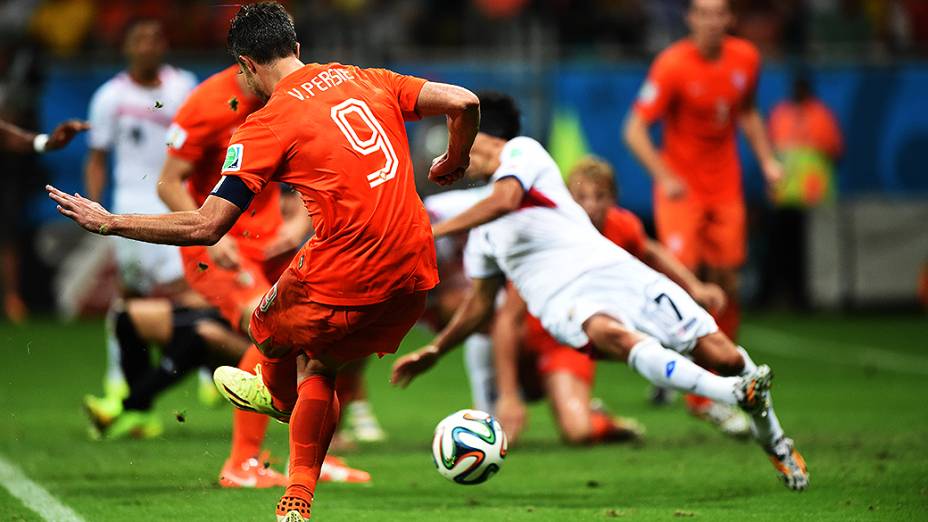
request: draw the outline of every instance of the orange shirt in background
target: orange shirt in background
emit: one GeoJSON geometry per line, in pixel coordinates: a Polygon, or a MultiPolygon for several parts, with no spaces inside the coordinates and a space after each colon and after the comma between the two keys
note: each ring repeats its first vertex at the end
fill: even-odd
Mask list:
{"type": "Polygon", "coordinates": [[[752,104],[759,76],[761,59],[758,50],[748,41],[733,37],[725,37],[719,58],[710,61],[704,58],[690,39],[681,40],[662,52],[653,63],[646,82],[640,90],[634,109],[647,123],[663,120],[663,157],[669,168],[685,181],[693,196],[707,202],[723,202],[742,198],[741,172],[737,153],[736,126],[739,113],[752,104]]]}
{"type": "Polygon", "coordinates": [[[359,306],[379,303],[404,293],[429,290],[438,283],[437,265],[431,228],[426,211],[416,192],[404,121],[418,118],[415,109],[424,80],[379,69],[366,69],[334,63],[306,65],[281,80],[266,105],[251,115],[232,137],[222,174],[241,178],[251,191],[258,193],[272,180],[287,183],[300,193],[314,225],[315,235],[301,250],[292,266],[313,301],[332,306],[359,306]]]}
{"type": "MultiPolygon", "coordinates": [[[[187,182],[188,190],[197,205],[202,205],[219,180],[229,141],[234,131],[245,121],[249,114],[260,108],[262,104],[256,97],[241,90],[237,82],[238,66],[232,66],[208,78],[195,89],[177,113],[169,133],[168,142],[170,155],[190,161],[195,167],[187,182]]],[[[265,248],[282,224],[279,189],[265,191],[256,197],[247,212],[240,217],[228,234],[235,239],[240,252],[253,259],[263,260],[265,248]]]]}
{"type": "Polygon", "coordinates": [[[648,239],[641,221],[634,213],[619,207],[612,207],[607,212],[601,233],[608,239],[634,256],[640,259],[644,253],[648,239]]]}
{"type": "Polygon", "coordinates": [[[808,147],[824,154],[833,160],[841,155],[843,148],[843,141],[840,129],[836,119],[832,113],[820,100],[810,99],[803,102],[784,101],[775,106],[770,116],[769,125],[771,141],[778,152],[800,147],[808,147]]]}

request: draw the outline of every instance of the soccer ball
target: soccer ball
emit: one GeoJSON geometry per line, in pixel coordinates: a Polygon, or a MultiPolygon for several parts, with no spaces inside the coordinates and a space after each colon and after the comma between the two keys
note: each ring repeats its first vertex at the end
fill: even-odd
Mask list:
{"type": "Polygon", "coordinates": [[[493,416],[478,410],[463,409],[450,415],[441,421],[436,427],[432,446],[434,463],[439,473],[447,479],[459,484],[470,485],[483,483],[497,472],[508,451],[508,442],[499,422],[493,416]]]}

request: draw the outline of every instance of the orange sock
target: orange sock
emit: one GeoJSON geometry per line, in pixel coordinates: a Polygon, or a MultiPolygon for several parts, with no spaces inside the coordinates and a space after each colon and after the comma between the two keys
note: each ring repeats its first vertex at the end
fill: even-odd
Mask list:
{"type": "Polygon", "coordinates": [[[593,411],[590,418],[591,426],[591,442],[596,442],[608,440],[616,428],[612,418],[608,415],[599,411],[593,411]]]}
{"type": "MultiPolygon", "coordinates": [[[[266,415],[240,410],[236,408],[233,412],[232,439],[232,448],[230,458],[234,463],[240,463],[259,454],[265,435],[269,419],[266,415]]],[[[253,344],[245,353],[239,363],[238,368],[253,373],[255,365],[261,362],[262,357],[260,352],[253,344]]]]}
{"type": "Polygon", "coordinates": [[[311,375],[298,386],[298,398],[290,418],[290,482],[284,496],[297,497],[311,503],[322,465],[337,424],[340,411],[339,402],[335,392],[334,379],[320,375],[311,375]]]}
{"type": "Polygon", "coordinates": [[[296,356],[292,354],[281,358],[270,358],[259,352],[263,381],[273,397],[273,404],[279,411],[288,411],[292,410],[297,400],[296,378],[296,356]]]}

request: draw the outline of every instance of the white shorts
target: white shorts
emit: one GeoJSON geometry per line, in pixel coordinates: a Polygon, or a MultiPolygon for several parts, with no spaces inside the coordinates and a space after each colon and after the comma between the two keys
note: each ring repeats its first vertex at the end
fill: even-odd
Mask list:
{"type": "Polygon", "coordinates": [[[141,295],[148,295],[158,287],[183,279],[184,275],[182,261],[178,247],[174,246],[153,244],[136,241],[120,237],[111,237],[114,247],[116,259],[120,274],[122,284],[128,290],[141,295]]]}
{"type": "Polygon", "coordinates": [[[711,315],[693,300],[687,292],[666,277],[635,261],[590,271],[570,283],[551,298],[540,314],[540,319],[545,328],[561,342],[577,348],[587,346],[590,341],[583,328],[584,323],[595,314],[603,314],[614,318],[629,328],[656,338],[664,346],[685,355],[692,350],[699,338],[717,331],[718,327],[711,315]]]}

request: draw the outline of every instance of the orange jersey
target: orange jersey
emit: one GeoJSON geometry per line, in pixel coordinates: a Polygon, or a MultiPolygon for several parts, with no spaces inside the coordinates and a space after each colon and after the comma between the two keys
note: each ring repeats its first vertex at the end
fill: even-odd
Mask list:
{"type": "MultiPolygon", "coordinates": [[[[236,80],[238,66],[232,66],[208,78],[193,91],[176,115],[169,134],[169,154],[190,161],[194,166],[193,174],[187,180],[188,190],[198,206],[202,204],[220,179],[220,172],[231,135],[246,119],[248,115],[261,107],[261,102],[255,97],[242,91],[236,80]]],[[[278,190],[268,190],[254,199],[249,211],[241,216],[228,234],[235,238],[242,253],[254,259],[263,259],[265,246],[274,236],[282,223],[278,190]]]]}
{"type": "Polygon", "coordinates": [[[753,103],[761,62],[759,52],[750,42],[733,37],[725,37],[719,58],[710,61],[704,58],[690,39],[684,39],[665,50],[656,58],[635,104],[635,110],[647,123],[663,120],[663,157],[669,168],[685,181],[693,195],[707,201],[727,201],[742,197],[741,173],[737,152],[736,131],[737,115],[753,103]]]}
{"type": "Polygon", "coordinates": [[[617,207],[612,207],[607,212],[601,233],[608,239],[637,258],[641,258],[645,250],[647,239],[643,224],[635,214],[627,210],[617,207]]]}
{"type": "Polygon", "coordinates": [[[424,80],[379,69],[366,69],[334,63],[306,65],[280,80],[265,107],[252,114],[232,137],[222,174],[239,177],[252,192],[258,193],[271,181],[286,182],[299,192],[313,221],[315,236],[302,248],[292,266],[313,301],[333,306],[359,306],[383,302],[398,294],[432,289],[438,281],[434,243],[426,211],[416,192],[404,121],[418,118],[415,108],[424,80]]]}

